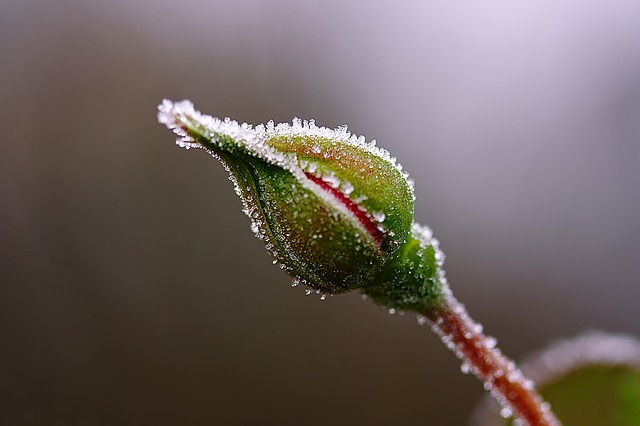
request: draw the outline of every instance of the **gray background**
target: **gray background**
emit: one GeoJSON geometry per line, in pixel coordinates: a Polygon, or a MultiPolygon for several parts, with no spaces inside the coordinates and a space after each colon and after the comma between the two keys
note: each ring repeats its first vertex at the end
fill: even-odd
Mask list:
{"type": "Polygon", "coordinates": [[[293,288],[249,230],[249,224],[221,166],[204,153],[179,150],[168,131],[156,124],[155,109],[161,98],[192,99],[203,112],[254,123],[303,117],[331,127],[344,124],[391,150],[416,181],[416,220],[432,226],[448,257],[446,268],[455,293],[508,354],[519,358],[553,340],[591,327],[640,335],[639,291],[640,261],[640,3],[633,1],[430,2],[418,1],[288,1],[0,0],[0,423],[10,425],[243,425],[247,424],[314,425],[403,424],[462,425],[483,392],[480,383],[458,372],[458,363],[430,331],[410,316],[392,317],[353,293],[321,301],[293,288]]]}

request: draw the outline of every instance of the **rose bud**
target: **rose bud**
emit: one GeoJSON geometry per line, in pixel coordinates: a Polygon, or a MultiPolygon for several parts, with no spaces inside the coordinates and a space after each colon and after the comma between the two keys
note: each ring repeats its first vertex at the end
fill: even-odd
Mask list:
{"type": "Polygon", "coordinates": [[[316,126],[313,121],[294,120],[293,124],[261,125],[255,127],[227,119],[223,120],[200,114],[189,101],[174,103],[166,100],[159,106],[158,120],[178,135],[177,143],[184,148],[202,148],[221,161],[233,181],[257,236],[265,242],[268,250],[294,278],[294,283],[302,282],[318,292],[334,294],[350,290],[371,288],[371,295],[381,303],[402,308],[403,304],[388,300],[386,282],[398,290],[398,284],[416,288],[395,274],[383,273],[387,265],[397,272],[399,268],[408,267],[406,256],[396,259],[398,252],[409,253],[417,263],[416,250],[424,250],[425,244],[417,244],[421,237],[411,237],[414,200],[411,181],[386,151],[349,133],[345,127],[334,130],[316,126]]]}

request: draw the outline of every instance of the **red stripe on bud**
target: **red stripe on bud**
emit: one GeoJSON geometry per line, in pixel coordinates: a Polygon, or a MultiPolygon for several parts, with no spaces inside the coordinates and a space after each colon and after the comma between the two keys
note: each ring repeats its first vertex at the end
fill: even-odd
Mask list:
{"type": "Polygon", "coordinates": [[[308,178],[324,190],[330,193],[350,211],[379,246],[381,244],[384,234],[378,227],[377,223],[370,218],[367,213],[359,208],[358,204],[347,197],[337,189],[332,187],[320,178],[308,172],[304,172],[307,178],[308,178]]]}

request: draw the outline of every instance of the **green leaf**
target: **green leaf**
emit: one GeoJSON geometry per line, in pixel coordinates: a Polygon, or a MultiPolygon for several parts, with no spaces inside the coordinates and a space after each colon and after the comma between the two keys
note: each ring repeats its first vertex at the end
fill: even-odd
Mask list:
{"type": "MultiPolygon", "coordinates": [[[[537,388],[564,426],[640,426],[640,344],[635,338],[592,333],[570,341],[564,341],[533,357],[523,364],[523,369],[537,384],[537,388]]],[[[493,402],[486,400],[475,413],[473,424],[477,426],[512,425],[514,420],[500,418],[498,408],[493,402]]]]}
{"type": "Polygon", "coordinates": [[[624,365],[607,365],[596,364],[582,366],[551,382],[542,386],[538,389],[546,401],[550,403],[554,411],[565,426],[579,425],[586,426],[625,426],[640,425],[640,372],[632,367],[624,365]]]}

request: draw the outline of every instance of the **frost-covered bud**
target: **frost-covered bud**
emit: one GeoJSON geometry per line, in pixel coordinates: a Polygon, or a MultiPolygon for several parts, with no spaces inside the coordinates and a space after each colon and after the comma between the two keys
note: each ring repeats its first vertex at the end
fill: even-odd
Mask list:
{"type": "Polygon", "coordinates": [[[268,250],[294,278],[294,282],[302,282],[321,292],[336,293],[366,287],[390,262],[411,232],[414,201],[411,182],[385,150],[349,133],[345,127],[334,130],[316,126],[313,121],[294,120],[292,124],[272,124],[254,126],[202,115],[187,101],[175,103],[165,100],[159,107],[158,120],[179,135],[177,143],[186,148],[202,148],[221,161],[230,174],[257,236],[265,242],[268,250]]]}

